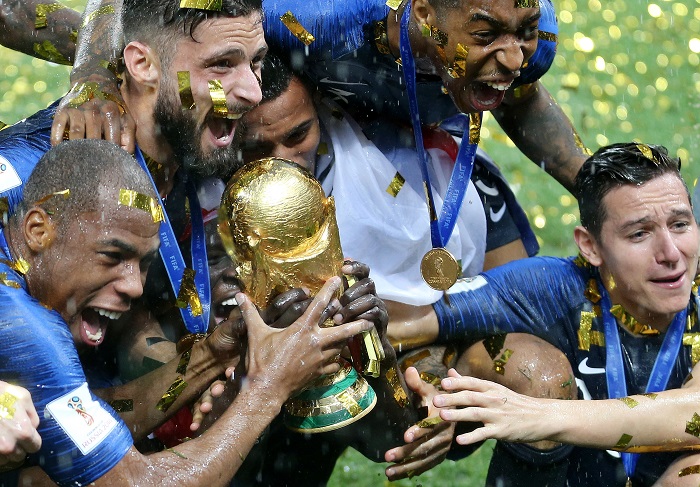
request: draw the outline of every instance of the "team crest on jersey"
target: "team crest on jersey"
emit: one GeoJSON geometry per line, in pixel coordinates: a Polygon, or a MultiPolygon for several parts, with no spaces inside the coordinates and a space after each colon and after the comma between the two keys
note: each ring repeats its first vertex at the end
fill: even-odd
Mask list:
{"type": "Polygon", "coordinates": [[[22,182],[12,164],[4,157],[0,156],[0,193],[14,188],[20,186],[22,182]]]}
{"type": "Polygon", "coordinates": [[[93,400],[86,383],[47,404],[45,416],[52,417],[70,438],[83,455],[87,455],[105,440],[118,423],[114,417],[97,401],[93,400]]]}

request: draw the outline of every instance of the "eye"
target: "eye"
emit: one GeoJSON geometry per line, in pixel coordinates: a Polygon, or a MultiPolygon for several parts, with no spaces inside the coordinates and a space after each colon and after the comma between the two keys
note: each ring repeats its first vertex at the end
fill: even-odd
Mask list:
{"type": "Polygon", "coordinates": [[[636,242],[643,240],[648,233],[646,230],[638,230],[628,235],[628,237],[631,241],[636,242]]]}
{"type": "Polygon", "coordinates": [[[496,31],[492,30],[480,30],[472,33],[472,35],[478,43],[483,44],[489,44],[495,40],[497,36],[496,31]]]}
{"type": "Polygon", "coordinates": [[[690,226],[690,222],[689,221],[681,220],[683,221],[679,221],[672,223],[671,228],[672,230],[677,231],[683,231],[687,230],[690,226]]]}
{"type": "Polygon", "coordinates": [[[103,251],[99,254],[103,256],[105,261],[110,264],[116,264],[120,263],[123,259],[123,257],[121,253],[116,251],[103,251]]]}
{"type": "Polygon", "coordinates": [[[538,32],[538,23],[534,23],[519,30],[519,35],[522,39],[527,40],[532,40],[537,36],[538,32]]]}

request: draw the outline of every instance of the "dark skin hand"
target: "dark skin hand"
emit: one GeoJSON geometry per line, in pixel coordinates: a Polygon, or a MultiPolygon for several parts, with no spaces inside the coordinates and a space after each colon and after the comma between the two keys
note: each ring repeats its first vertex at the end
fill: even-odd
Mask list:
{"type": "Polygon", "coordinates": [[[73,63],[76,46],[77,32],[80,26],[80,13],[67,7],[52,11],[46,10],[42,12],[42,7],[52,3],[45,0],[13,0],[0,2],[0,44],[8,48],[57,63],[69,65],[73,63]],[[37,6],[40,6],[40,15],[46,19],[46,27],[36,28],[37,6]]]}
{"type": "Polygon", "coordinates": [[[88,138],[109,140],[132,154],[135,150],[135,122],[126,109],[118,86],[117,67],[122,48],[122,36],[119,15],[122,1],[106,0],[89,0],[82,18],[83,26],[80,30],[74,68],[71,73],[71,84],[73,88],[62,100],[55,115],[51,133],[51,144],[56,145],[66,138],[70,140],[88,138]],[[92,95],[89,100],[77,106],[75,100],[79,95],[79,88],[85,83],[90,83],[92,95]]]}

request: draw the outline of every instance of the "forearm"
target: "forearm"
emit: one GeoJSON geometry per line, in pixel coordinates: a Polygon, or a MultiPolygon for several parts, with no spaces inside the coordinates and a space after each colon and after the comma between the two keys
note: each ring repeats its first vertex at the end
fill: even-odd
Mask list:
{"type": "Polygon", "coordinates": [[[186,354],[182,354],[155,370],[122,386],[96,391],[97,394],[117,409],[136,440],[146,436],[168,419],[183,406],[189,404],[198,399],[211,383],[224,373],[224,369],[209,352],[204,342],[198,342],[193,346],[188,363],[186,354]]]}
{"type": "Polygon", "coordinates": [[[114,72],[123,49],[123,32],[121,26],[120,15],[122,0],[88,0],[82,19],[82,27],[79,33],[76,49],[74,67],[71,73],[71,83],[74,84],[86,81],[97,76],[103,79],[112,80],[116,87],[117,79],[114,72]]]}
{"type": "Polygon", "coordinates": [[[387,337],[394,348],[401,351],[405,351],[422,346],[428,345],[434,342],[437,337],[438,329],[438,325],[437,318],[431,305],[423,306],[413,306],[402,303],[385,300],[386,307],[389,315],[389,321],[387,329],[387,337]]]}
{"type": "Polygon", "coordinates": [[[588,156],[571,122],[541,83],[538,81],[527,95],[520,98],[511,98],[492,113],[503,129],[516,145],[530,160],[541,166],[569,191],[573,192],[573,182],[579,169],[588,156]]]}
{"type": "Polygon", "coordinates": [[[581,446],[630,452],[650,452],[700,449],[700,418],[694,420],[700,398],[700,391],[690,391],[686,389],[677,389],[659,393],[653,400],[650,396],[636,395],[620,400],[567,401],[551,400],[552,406],[545,414],[548,429],[557,424],[559,429],[551,432],[547,439],[581,446]]]}
{"type": "Polygon", "coordinates": [[[45,8],[56,3],[43,0],[16,0],[8,2],[0,2],[0,43],[6,47],[33,56],[38,57],[62,64],[73,64],[76,46],[76,38],[80,23],[80,13],[67,7],[52,10],[45,8]]]}

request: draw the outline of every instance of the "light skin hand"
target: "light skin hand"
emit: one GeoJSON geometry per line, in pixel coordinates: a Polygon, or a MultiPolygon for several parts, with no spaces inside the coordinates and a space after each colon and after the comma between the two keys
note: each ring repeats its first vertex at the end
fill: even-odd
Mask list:
{"type": "MultiPolygon", "coordinates": [[[[386,469],[387,478],[393,481],[403,478],[419,475],[439,464],[444,460],[450,449],[455,428],[453,423],[444,422],[428,428],[421,428],[415,425],[410,427],[404,434],[404,439],[407,444],[387,451],[385,455],[385,461],[395,463],[386,469]]],[[[405,377],[406,383],[413,392],[420,396],[422,405],[428,406],[428,418],[438,416],[439,408],[435,407],[432,399],[438,392],[434,386],[423,381],[416,368],[410,367],[406,370],[405,377]]]]}
{"type": "Polygon", "coordinates": [[[22,388],[0,381],[0,398],[4,398],[3,403],[7,405],[8,412],[14,409],[13,414],[8,414],[4,419],[0,419],[0,466],[24,460],[27,454],[37,452],[41,446],[41,439],[36,429],[39,425],[39,418],[33,405],[29,392],[22,388]]]}

